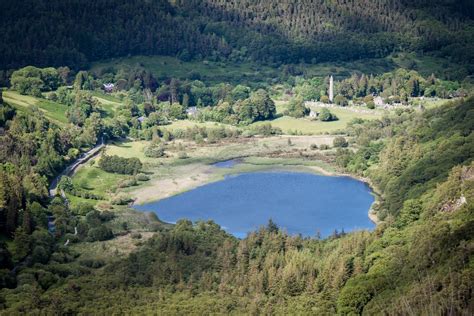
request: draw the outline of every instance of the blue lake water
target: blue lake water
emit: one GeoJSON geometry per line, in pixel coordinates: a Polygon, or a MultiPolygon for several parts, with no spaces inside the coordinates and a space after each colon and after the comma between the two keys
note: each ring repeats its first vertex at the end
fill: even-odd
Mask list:
{"type": "Polygon", "coordinates": [[[200,220],[213,220],[228,232],[240,238],[245,237],[248,232],[253,231],[266,224],[270,218],[281,228],[292,234],[301,234],[305,236],[315,236],[318,231],[323,238],[332,234],[335,230],[348,232],[359,229],[372,229],[375,225],[368,219],[368,211],[374,199],[369,187],[364,183],[348,177],[339,177],[321,176],[307,173],[287,172],[256,172],[230,176],[221,181],[208,184],[178,195],[155,202],[137,206],[138,210],[155,212],[161,220],[172,223],[185,218],[193,221],[200,220]]]}

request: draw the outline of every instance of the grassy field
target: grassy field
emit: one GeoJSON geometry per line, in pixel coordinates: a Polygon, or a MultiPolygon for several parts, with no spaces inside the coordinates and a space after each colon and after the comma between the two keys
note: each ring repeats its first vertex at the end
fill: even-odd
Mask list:
{"type": "Polygon", "coordinates": [[[3,97],[5,101],[13,106],[20,111],[27,113],[31,113],[33,107],[36,107],[42,111],[46,117],[55,123],[59,125],[64,125],[68,123],[68,120],[65,113],[66,113],[68,107],[65,105],[51,101],[30,96],[22,95],[14,91],[3,91],[3,97]]]}
{"type": "Polygon", "coordinates": [[[72,178],[74,186],[81,189],[90,191],[95,194],[105,197],[120,181],[127,178],[127,176],[113,173],[109,173],[104,171],[96,166],[95,164],[91,166],[90,162],[79,168],[79,169],[72,178]]]}
{"type": "Polygon", "coordinates": [[[186,119],[185,120],[181,120],[173,121],[170,125],[166,125],[162,127],[170,130],[170,131],[178,129],[182,129],[191,128],[195,126],[202,127],[207,127],[207,128],[224,126],[225,127],[232,127],[231,125],[215,122],[199,122],[186,119]]]}
{"type": "MultiPolygon", "coordinates": [[[[349,122],[356,118],[359,118],[369,120],[381,118],[384,113],[382,110],[376,110],[364,112],[355,112],[348,108],[334,107],[329,110],[339,118],[337,121],[328,122],[324,122],[317,120],[312,120],[308,118],[295,118],[287,116],[282,116],[271,121],[259,122],[253,123],[253,125],[261,125],[270,122],[272,126],[281,128],[284,134],[297,134],[312,135],[334,133],[343,130],[349,122]]],[[[286,107],[286,103],[282,102],[277,102],[277,113],[281,115],[286,107]]],[[[314,106],[313,110],[317,111],[321,109],[314,106]]]]}
{"type": "Polygon", "coordinates": [[[140,159],[141,161],[145,161],[150,159],[144,155],[144,151],[149,142],[145,141],[125,141],[123,142],[114,142],[108,145],[107,146],[105,151],[107,155],[116,155],[127,158],[135,157],[140,159]]]}
{"type": "Polygon", "coordinates": [[[93,96],[101,105],[108,115],[113,115],[118,109],[122,104],[121,100],[111,95],[105,94],[98,91],[93,91],[91,92],[93,96]]]}

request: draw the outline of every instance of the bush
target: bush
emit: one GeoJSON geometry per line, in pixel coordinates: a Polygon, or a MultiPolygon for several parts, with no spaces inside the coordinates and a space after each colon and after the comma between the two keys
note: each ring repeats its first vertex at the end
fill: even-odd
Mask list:
{"type": "Polygon", "coordinates": [[[145,174],[141,173],[137,175],[136,179],[139,181],[149,181],[150,179],[150,177],[145,174]]]}
{"type": "Polygon", "coordinates": [[[142,235],[140,234],[141,233],[135,232],[131,234],[131,238],[134,239],[141,239],[142,237],[142,235]]]}
{"type": "Polygon", "coordinates": [[[47,252],[44,247],[40,246],[36,246],[33,250],[32,257],[33,262],[38,263],[40,263],[44,264],[48,262],[49,256],[47,252]]]}
{"type": "Polygon", "coordinates": [[[88,241],[102,241],[110,239],[114,236],[111,230],[104,225],[100,225],[99,227],[93,228],[88,231],[88,241]]]}
{"type": "Polygon", "coordinates": [[[80,241],[80,239],[78,235],[73,235],[75,234],[68,233],[67,235],[66,233],[64,237],[67,241],[68,239],[70,243],[76,243],[80,241]]]}
{"type": "Polygon", "coordinates": [[[264,123],[264,124],[253,126],[248,130],[246,130],[242,136],[247,137],[255,135],[270,136],[275,135],[279,135],[283,134],[281,129],[277,127],[273,127],[270,123],[264,123]]]}
{"type": "Polygon", "coordinates": [[[188,157],[187,153],[183,151],[178,153],[178,158],[181,159],[187,159],[188,157]]]}
{"type": "Polygon", "coordinates": [[[375,109],[375,103],[372,101],[368,101],[366,105],[368,109],[375,109]]]}
{"type": "Polygon", "coordinates": [[[117,185],[118,188],[124,188],[134,186],[138,185],[137,184],[137,179],[135,177],[131,177],[131,178],[124,179],[120,181],[117,185]]]}
{"type": "Polygon", "coordinates": [[[326,122],[329,121],[333,121],[338,120],[337,116],[331,113],[328,108],[323,108],[320,113],[319,115],[319,119],[322,121],[326,122]]]}
{"type": "Polygon", "coordinates": [[[343,148],[348,147],[348,145],[349,145],[347,141],[344,137],[340,136],[339,136],[335,138],[334,138],[333,142],[333,146],[343,148]]]}
{"type": "Polygon", "coordinates": [[[160,144],[150,144],[152,145],[148,146],[144,153],[146,157],[157,158],[163,157],[165,155],[165,151],[163,146],[160,144]]]}
{"type": "Polygon", "coordinates": [[[81,265],[89,268],[93,268],[95,269],[103,267],[105,264],[104,260],[98,259],[83,259],[79,261],[80,266],[81,265]]]}
{"type": "Polygon", "coordinates": [[[117,196],[113,198],[112,198],[110,202],[111,204],[118,205],[126,205],[134,201],[133,200],[133,199],[127,196],[117,196]]]}
{"type": "Polygon", "coordinates": [[[318,147],[316,144],[311,144],[310,147],[311,150],[315,150],[319,148],[318,147]]]}
{"type": "Polygon", "coordinates": [[[326,144],[323,144],[319,146],[320,150],[326,150],[330,149],[330,146],[326,144]]]}
{"type": "Polygon", "coordinates": [[[106,211],[102,211],[99,216],[101,220],[101,221],[106,222],[110,221],[115,218],[115,214],[113,212],[105,210],[106,211]]]}
{"type": "Polygon", "coordinates": [[[348,99],[341,95],[337,95],[334,99],[334,103],[340,106],[347,106],[348,104],[348,99]]]}

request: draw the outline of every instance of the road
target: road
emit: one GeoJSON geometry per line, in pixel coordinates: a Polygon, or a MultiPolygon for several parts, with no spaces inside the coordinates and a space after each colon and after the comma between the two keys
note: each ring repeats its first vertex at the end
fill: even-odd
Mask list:
{"type": "Polygon", "coordinates": [[[56,196],[57,192],[57,186],[62,176],[71,176],[74,172],[81,164],[86,162],[100,151],[106,145],[102,137],[101,143],[96,145],[95,147],[84,153],[73,163],[64,169],[58,176],[54,178],[49,187],[49,196],[52,197],[56,196]]]}

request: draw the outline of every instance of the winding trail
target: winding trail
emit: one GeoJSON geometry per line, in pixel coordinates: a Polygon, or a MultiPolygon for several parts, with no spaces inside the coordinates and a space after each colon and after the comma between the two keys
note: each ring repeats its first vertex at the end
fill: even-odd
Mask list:
{"type": "MultiPolygon", "coordinates": [[[[102,137],[101,143],[97,145],[88,151],[82,154],[80,158],[79,158],[74,162],[63,170],[59,175],[54,178],[49,187],[49,195],[51,198],[57,195],[57,186],[62,176],[69,176],[74,173],[75,170],[83,163],[87,162],[91,158],[97,154],[101,149],[105,147],[105,143],[102,137]]],[[[63,195],[64,195],[64,192],[59,192],[63,195]]]]}
{"type": "MultiPolygon", "coordinates": [[[[56,197],[57,193],[57,186],[62,176],[68,176],[72,175],[77,168],[83,163],[87,162],[91,158],[97,154],[101,149],[105,147],[105,142],[102,136],[101,142],[87,152],[82,154],[80,158],[79,158],[73,163],[64,169],[59,175],[54,178],[49,187],[49,194],[50,198],[56,197]]],[[[59,193],[63,198],[67,206],[69,206],[69,201],[66,196],[65,192],[61,189],[59,193]]],[[[65,246],[69,245],[70,240],[68,238],[64,245],[65,246]]],[[[74,227],[75,230],[74,235],[77,235],[77,227],[74,227]]],[[[54,226],[54,221],[52,221],[51,225],[54,226]]]]}

